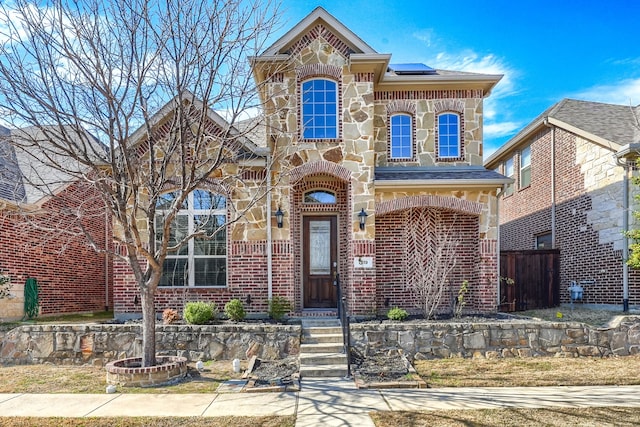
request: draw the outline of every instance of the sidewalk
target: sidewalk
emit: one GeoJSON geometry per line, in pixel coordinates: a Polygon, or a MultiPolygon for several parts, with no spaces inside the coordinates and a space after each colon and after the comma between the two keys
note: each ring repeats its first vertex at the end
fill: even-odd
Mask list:
{"type": "Polygon", "coordinates": [[[402,389],[380,390],[356,390],[353,381],[338,378],[328,379],[304,379],[300,392],[270,393],[157,394],[0,394],[0,416],[79,417],[136,416],[199,416],[208,417],[233,415],[252,416],[275,415],[297,415],[296,426],[352,426],[365,427],[374,425],[367,413],[373,411],[418,411],[444,409],[517,408],[614,406],[640,407],[640,386],[558,387],[402,389]]]}

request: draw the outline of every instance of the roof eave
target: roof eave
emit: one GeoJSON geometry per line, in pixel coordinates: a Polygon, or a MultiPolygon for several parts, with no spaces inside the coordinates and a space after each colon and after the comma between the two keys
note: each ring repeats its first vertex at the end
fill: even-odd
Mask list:
{"type": "Polygon", "coordinates": [[[429,188],[462,188],[491,189],[500,188],[506,184],[512,183],[514,180],[510,178],[502,178],[498,179],[431,179],[409,180],[374,180],[375,188],[387,189],[385,188],[404,189],[429,188]]]}
{"type": "Polygon", "coordinates": [[[383,89],[387,86],[406,86],[415,88],[417,86],[431,86],[461,89],[483,89],[483,97],[488,97],[497,83],[502,79],[503,75],[487,75],[481,74],[475,75],[471,74],[459,75],[392,75],[386,74],[381,77],[378,88],[383,89]]]}

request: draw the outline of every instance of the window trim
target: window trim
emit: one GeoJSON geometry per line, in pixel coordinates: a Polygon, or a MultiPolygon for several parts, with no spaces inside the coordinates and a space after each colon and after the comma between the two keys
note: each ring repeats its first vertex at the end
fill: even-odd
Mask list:
{"type": "MultiPolygon", "coordinates": [[[[388,133],[389,137],[388,140],[389,148],[388,153],[390,161],[406,161],[415,159],[415,125],[414,127],[415,120],[413,114],[403,111],[398,111],[389,114],[388,123],[388,133]],[[393,130],[394,128],[393,120],[397,117],[409,117],[408,132],[409,143],[408,147],[410,151],[409,156],[393,156],[394,146],[393,142],[394,138],[393,130]]],[[[400,137],[405,137],[403,133],[400,137]]],[[[400,145],[404,148],[403,144],[400,145]]]]}
{"type": "Polygon", "coordinates": [[[526,146],[528,147],[523,148],[520,152],[520,160],[519,164],[520,168],[519,173],[519,189],[523,189],[529,187],[531,184],[531,145],[526,146]],[[524,153],[527,149],[529,152],[528,157],[529,159],[528,164],[523,166],[524,153]],[[524,180],[523,175],[526,170],[530,171],[529,172],[529,183],[523,184],[524,180]]]}
{"type": "MultiPolygon", "coordinates": [[[[181,285],[159,285],[158,287],[164,289],[177,289],[181,288],[186,289],[190,288],[193,289],[214,288],[221,289],[228,288],[229,270],[228,272],[229,258],[229,234],[225,228],[225,241],[224,245],[225,251],[225,255],[195,255],[195,238],[189,239],[186,245],[187,249],[187,255],[168,254],[164,260],[183,259],[187,259],[187,273],[188,283],[181,285]],[[199,285],[195,283],[195,259],[224,259],[225,285],[199,285]]],[[[186,207],[179,210],[174,219],[175,222],[179,217],[187,217],[187,233],[192,234],[195,230],[195,218],[199,215],[216,216],[220,216],[224,217],[225,225],[228,224],[228,207],[229,200],[221,194],[204,189],[196,189],[188,195],[185,201],[186,207]],[[225,202],[225,208],[209,209],[198,209],[194,208],[194,192],[200,191],[219,196],[224,198],[225,202]]],[[[154,220],[154,224],[157,231],[162,225],[158,221],[163,218],[163,213],[167,213],[167,210],[157,209],[154,220]]]]}
{"type": "MultiPolygon", "coordinates": [[[[305,141],[337,141],[340,137],[340,96],[341,98],[339,81],[336,80],[327,76],[314,76],[305,79],[300,82],[299,113],[299,129],[300,138],[305,141]],[[331,117],[335,117],[335,136],[325,137],[316,136],[314,130],[314,135],[310,136],[306,136],[305,133],[307,129],[316,129],[316,126],[307,128],[304,124],[307,122],[304,111],[306,105],[304,101],[305,95],[305,84],[311,84],[312,86],[314,81],[320,81],[329,82],[334,85],[335,93],[335,115],[324,113],[324,118],[331,117]]],[[[312,114],[312,116],[309,121],[314,120],[316,116],[312,114]]],[[[325,130],[330,128],[324,126],[325,130]]],[[[312,101],[315,101],[315,96],[312,101]]]]}
{"type": "MultiPolygon", "coordinates": [[[[455,111],[441,111],[436,116],[436,122],[435,124],[437,137],[436,156],[437,160],[442,161],[456,161],[464,159],[463,144],[463,122],[462,113],[455,111]],[[451,116],[456,117],[457,133],[456,132],[457,140],[457,155],[453,156],[449,155],[443,155],[441,150],[442,148],[442,136],[440,123],[440,119],[445,116],[451,116]]],[[[447,138],[453,136],[453,134],[446,134],[447,138]]]]}
{"type": "MultiPolygon", "coordinates": [[[[505,159],[504,164],[504,175],[508,178],[515,179],[515,160],[513,156],[509,157],[511,158],[505,159]],[[509,162],[511,162],[511,174],[509,174],[509,162]]],[[[505,190],[505,197],[511,196],[514,192],[515,188],[515,182],[506,185],[505,190]]]]}

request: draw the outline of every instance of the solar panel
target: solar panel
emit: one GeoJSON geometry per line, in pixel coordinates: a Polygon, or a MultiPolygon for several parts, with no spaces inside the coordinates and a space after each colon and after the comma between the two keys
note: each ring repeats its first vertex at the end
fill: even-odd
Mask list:
{"type": "Polygon", "coordinates": [[[420,63],[406,63],[404,64],[389,64],[388,70],[393,72],[399,75],[415,75],[432,74],[436,72],[436,70],[424,64],[420,63]]]}

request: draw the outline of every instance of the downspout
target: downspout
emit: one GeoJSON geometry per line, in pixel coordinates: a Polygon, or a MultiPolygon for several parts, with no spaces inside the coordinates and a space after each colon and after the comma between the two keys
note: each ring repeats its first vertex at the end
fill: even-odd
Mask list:
{"type": "Polygon", "coordinates": [[[271,189],[272,184],[271,169],[271,155],[270,152],[267,156],[267,166],[266,164],[267,174],[266,180],[267,188],[266,202],[267,238],[267,261],[268,295],[268,300],[272,300],[273,289],[272,291],[273,281],[273,276],[272,261],[273,257],[272,252],[272,228],[271,223],[272,211],[271,207],[272,199],[271,189]]]}
{"type": "Polygon", "coordinates": [[[501,249],[500,240],[501,237],[500,232],[500,201],[505,191],[507,184],[503,184],[499,192],[496,196],[496,230],[497,228],[496,237],[497,241],[496,245],[497,261],[497,271],[498,275],[497,280],[497,305],[499,310],[501,299],[500,301],[501,292],[501,262],[500,247],[501,249]]]}
{"type": "Polygon", "coordinates": [[[551,162],[551,227],[552,249],[556,249],[556,192],[555,188],[556,184],[556,166],[555,162],[556,140],[556,131],[555,126],[550,125],[548,121],[548,117],[544,117],[544,125],[551,129],[551,156],[550,154],[551,162]]]}
{"type": "Polygon", "coordinates": [[[105,273],[105,311],[109,311],[109,220],[110,218],[107,210],[105,208],[105,259],[104,263],[105,273]]]}
{"type": "Polygon", "coordinates": [[[624,168],[623,189],[623,312],[629,312],[629,267],[627,263],[629,258],[629,240],[628,236],[629,226],[629,165],[625,162],[624,168]]]}
{"type": "Polygon", "coordinates": [[[630,182],[629,177],[630,167],[628,161],[621,162],[620,158],[616,158],[616,163],[624,168],[623,183],[623,250],[622,264],[623,272],[623,312],[629,312],[629,267],[627,263],[629,259],[629,239],[628,235],[629,229],[629,212],[630,208],[629,197],[630,192],[629,187],[630,182]]]}

